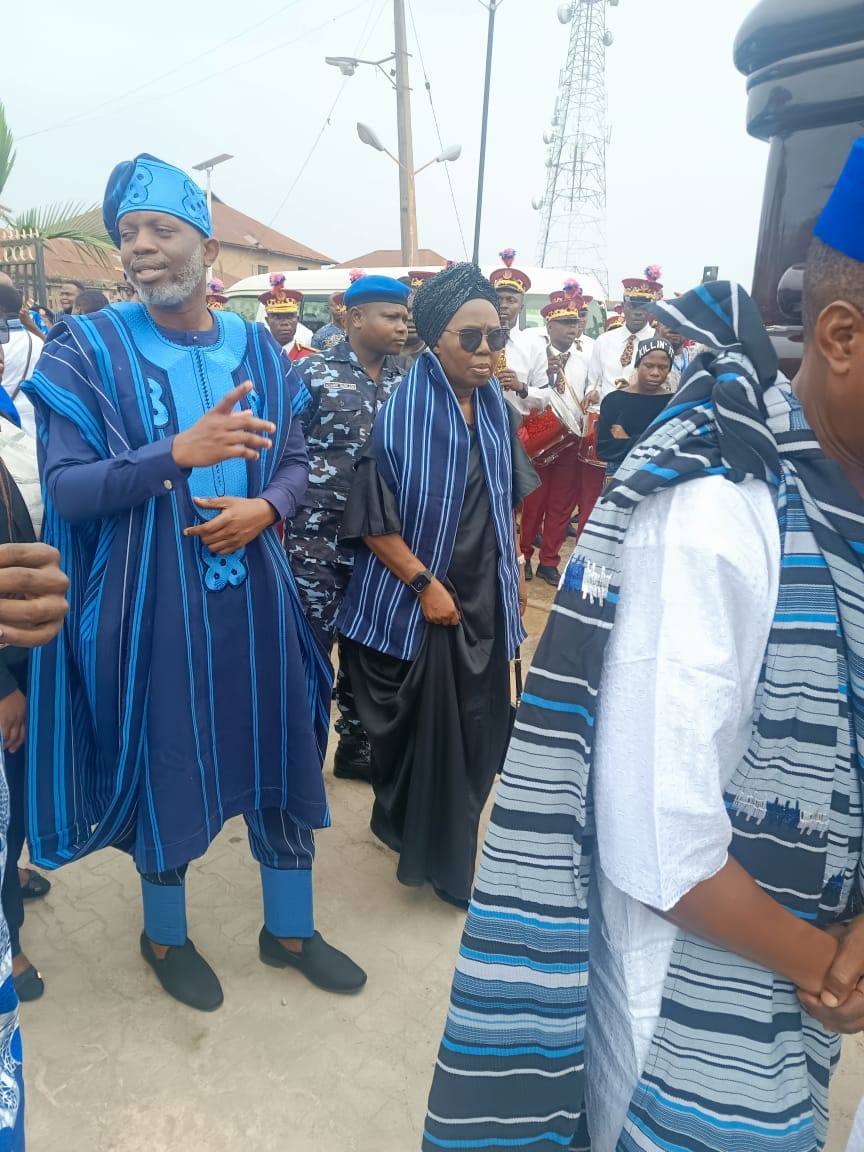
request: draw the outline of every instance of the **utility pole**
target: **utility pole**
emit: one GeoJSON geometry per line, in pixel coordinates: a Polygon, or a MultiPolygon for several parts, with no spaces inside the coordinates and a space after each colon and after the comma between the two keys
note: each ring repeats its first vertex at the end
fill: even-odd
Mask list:
{"type": "Polygon", "coordinates": [[[417,224],[410,85],[405,6],[404,0],[394,0],[395,57],[400,204],[400,222],[402,262],[405,267],[410,267],[417,262],[417,224]]]}
{"type": "Polygon", "coordinates": [[[489,12],[484,94],[481,133],[481,139],[476,208],[473,259],[474,264],[479,264],[480,240],[484,190],[488,126],[488,119],[490,99],[495,17],[497,9],[503,0],[480,0],[489,12]]]}

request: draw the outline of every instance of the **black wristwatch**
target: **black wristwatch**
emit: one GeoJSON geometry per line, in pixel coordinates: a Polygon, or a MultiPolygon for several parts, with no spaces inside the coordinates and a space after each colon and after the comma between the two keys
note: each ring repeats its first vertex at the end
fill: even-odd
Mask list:
{"type": "Polygon", "coordinates": [[[416,576],[409,582],[409,586],[418,596],[424,592],[430,585],[434,578],[433,574],[428,570],[424,570],[416,576]]]}

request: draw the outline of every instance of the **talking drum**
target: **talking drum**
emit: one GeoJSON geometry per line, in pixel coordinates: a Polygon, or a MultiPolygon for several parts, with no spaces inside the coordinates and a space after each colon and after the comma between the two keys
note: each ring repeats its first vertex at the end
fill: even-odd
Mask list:
{"type": "Polygon", "coordinates": [[[543,466],[551,463],[567,450],[579,444],[581,437],[581,414],[570,409],[563,397],[552,390],[549,405],[541,411],[531,413],[525,417],[519,431],[519,437],[527,454],[535,466],[543,466]]]}

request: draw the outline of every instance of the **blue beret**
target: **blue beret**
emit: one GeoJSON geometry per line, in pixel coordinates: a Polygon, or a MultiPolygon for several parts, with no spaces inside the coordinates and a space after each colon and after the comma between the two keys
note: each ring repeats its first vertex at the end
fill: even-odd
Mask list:
{"type": "Polygon", "coordinates": [[[859,139],[855,143],[829,200],[816,225],[815,236],[828,246],[853,260],[864,263],[864,139],[859,139]]]}
{"type": "Polygon", "coordinates": [[[346,308],[373,303],[386,303],[406,305],[411,291],[409,286],[389,277],[377,275],[366,275],[355,281],[344,295],[344,303],[346,308]]]}
{"type": "Polygon", "coordinates": [[[212,226],[205,195],[197,184],[182,170],[149,154],[141,154],[133,160],[122,162],[116,166],[110,175],[103,199],[103,218],[106,229],[116,245],[120,246],[118,222],[123,215],[135,211],[148,211],[168,214],[188,222],[206,237],[212,236],[212,226]]]}

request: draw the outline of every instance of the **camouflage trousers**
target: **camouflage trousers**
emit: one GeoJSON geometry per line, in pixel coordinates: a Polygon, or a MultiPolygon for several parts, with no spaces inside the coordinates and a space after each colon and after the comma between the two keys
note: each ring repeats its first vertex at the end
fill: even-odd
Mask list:
{"type": "MultiPolygon", "coordinates": [[[[339,548],[336,542],[342,515],[341,510],[301,508],[294,520],[287,522],[284,545],[297,584],[305,615],[322,650],[330,658],[336,637],[336,621],[353,569],[353,551],[339,548]]],[[[333,695],[340,715],[335,725],[337,733],[348,736],[364,736],[364,731],[357,717],[349,678],[340,657],[333,695]]]]}

